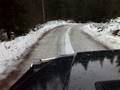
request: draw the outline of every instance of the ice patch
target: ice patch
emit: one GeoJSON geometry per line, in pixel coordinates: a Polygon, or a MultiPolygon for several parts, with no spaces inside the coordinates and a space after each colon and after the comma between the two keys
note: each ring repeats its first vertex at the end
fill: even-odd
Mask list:
{"type": "Polygon", "coordinates": [[[74,52],[70,39],[70,35],[69,37],[70,33],[72,27],[68,27],[68,28],[65,35],[65,54],[74,54],[74,52]]]}
{"type": "Polygon", "coordinates": [[[71,30],[71,26],[65,26],[65,31],[62,37],[61,36],[60,45],[60,51],[58,51],[59,54],[57,55],[61,55],[72,54],[74,53],[74,51],[71,44],[69,35],[71,30]]]}

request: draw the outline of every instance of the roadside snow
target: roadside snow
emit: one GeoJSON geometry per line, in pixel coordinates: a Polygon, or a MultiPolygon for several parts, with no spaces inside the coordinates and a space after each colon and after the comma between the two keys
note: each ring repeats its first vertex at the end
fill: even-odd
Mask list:
{"type": "MultiPolygon", "coordinates": [[[[118,35],[113,35],[113,32],[117,30],[120,30],[120,17],[118,17],[118,18],[110,20],[109,22],[103,23],[89,23],[83,26],[82,30],[87,34],[89,35],[94,39],[98,41],[102,44],[109,48],[110,49],[120,49],[120,36],[118,35]]],[[[118,33],[119,35],[119,32],[118,33]]]]}
{"type": "Polygon", "coordinates": [[[33,29],[36,31],[32,31],[28,34],[26,36],[22,36],[15,39],[11,41],[7,42],[1,42],[0,45],[0,80],[1,80],[7,77],[8,74],[14,70],[15,70],[18,64],[24,60],[20,58],[26,56],[26,53],[27,55],[30,49],[38,40],[44,33],[58,26],[67,24],[67,22],[63,21],[51,21],[44,24],[35,26],[37,27],[33,29]]]}

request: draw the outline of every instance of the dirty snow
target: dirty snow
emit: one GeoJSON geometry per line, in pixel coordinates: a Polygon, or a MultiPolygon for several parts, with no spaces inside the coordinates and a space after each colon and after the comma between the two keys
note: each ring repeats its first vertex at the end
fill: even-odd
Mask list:
{"type": "Polygon", "coordinates": [[[38,40],[44,33],[58,26],[67,24],[67,22],[63,21],[50,21],[46,23],[41,25],[37,25],[36,28],[33,29],[36,31],[31,31],[30,33],[25,36],[22,36],[15,39],[11,41],[5,42],[1,42],[0,45],[0,80],[1,80],[7,77],[7,75],[11,72],[16,69],[16,67],[19,63],[23,61],[24,60],[20,57],[24,57],[27,53],[28,55],[28,53],[30,49],[38,40]]]}
{"type": "Polygon", "coordinates": [[[117,30],[120,30],[120,17],[119,17],[115,19],[111,19],[109,22],[103,23],[89,23],[85,25],[84,25],[82,30],[87,34],[89,35],[94,39],[98,41],[102,44],[109,48],[110,49],[120,49],[120,36],[118,35],[113,35],[113,32],[117,30]]]}

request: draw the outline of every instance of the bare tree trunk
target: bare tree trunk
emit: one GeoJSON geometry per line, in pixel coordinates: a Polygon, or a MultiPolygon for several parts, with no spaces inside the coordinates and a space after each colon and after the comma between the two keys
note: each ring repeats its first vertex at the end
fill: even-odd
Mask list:
{"type": "Polygon", "coordinates": [[[10,31],[8,30],[6,30],[7,36],[9,41],[11,38],[10,31]]]}
{"type": "Polygon", "coordinates": [[[42,0],[42,10],[43,18],[43,22],[47,21],[46,20],[45,10],[45,6],[44,3],[45,5],[44,0],[42,0]]]}

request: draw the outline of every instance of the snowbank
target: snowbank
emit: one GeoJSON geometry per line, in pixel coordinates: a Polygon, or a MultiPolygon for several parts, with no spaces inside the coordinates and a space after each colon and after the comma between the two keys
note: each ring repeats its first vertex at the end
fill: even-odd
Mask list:
{"type": "MultiPolygon", "coordinates": [[[[89,23],[86,25],[84,25],[82,30],[87,34],[89,35],[94,39],[98,41],[104,45],[111,49],[120,49],[120,36],[118,35],[113,35],[113,32],[117,30],[120,30],[120,17],[119,17],[115,19],[111,19],[109,22],[103,23],[89,23]]],[[[117,33],[120,34],[120,32],[117,33]]]]}
{"type": "Polygon", "coordinates": [[[37,25],[35,29],[34,30],[36,31],[31,31],[30,33],[25,36],[22,36],[17,38],[13,40],[8,42],[4,42],[0,43],[0,80],[1,80],[7,77],[7,75],[11,72],[16,69],[16,67],[19,63],[23,61],[24,60],[20,58],[24,56],[27,54],[28,54],[28,53],[30,49],[38,40],[44,33],[58,26],[63,25],[68,23],[64,21],[51,21],[49,22],[48,22],[44,24],[40,25],[37,25]]]}

